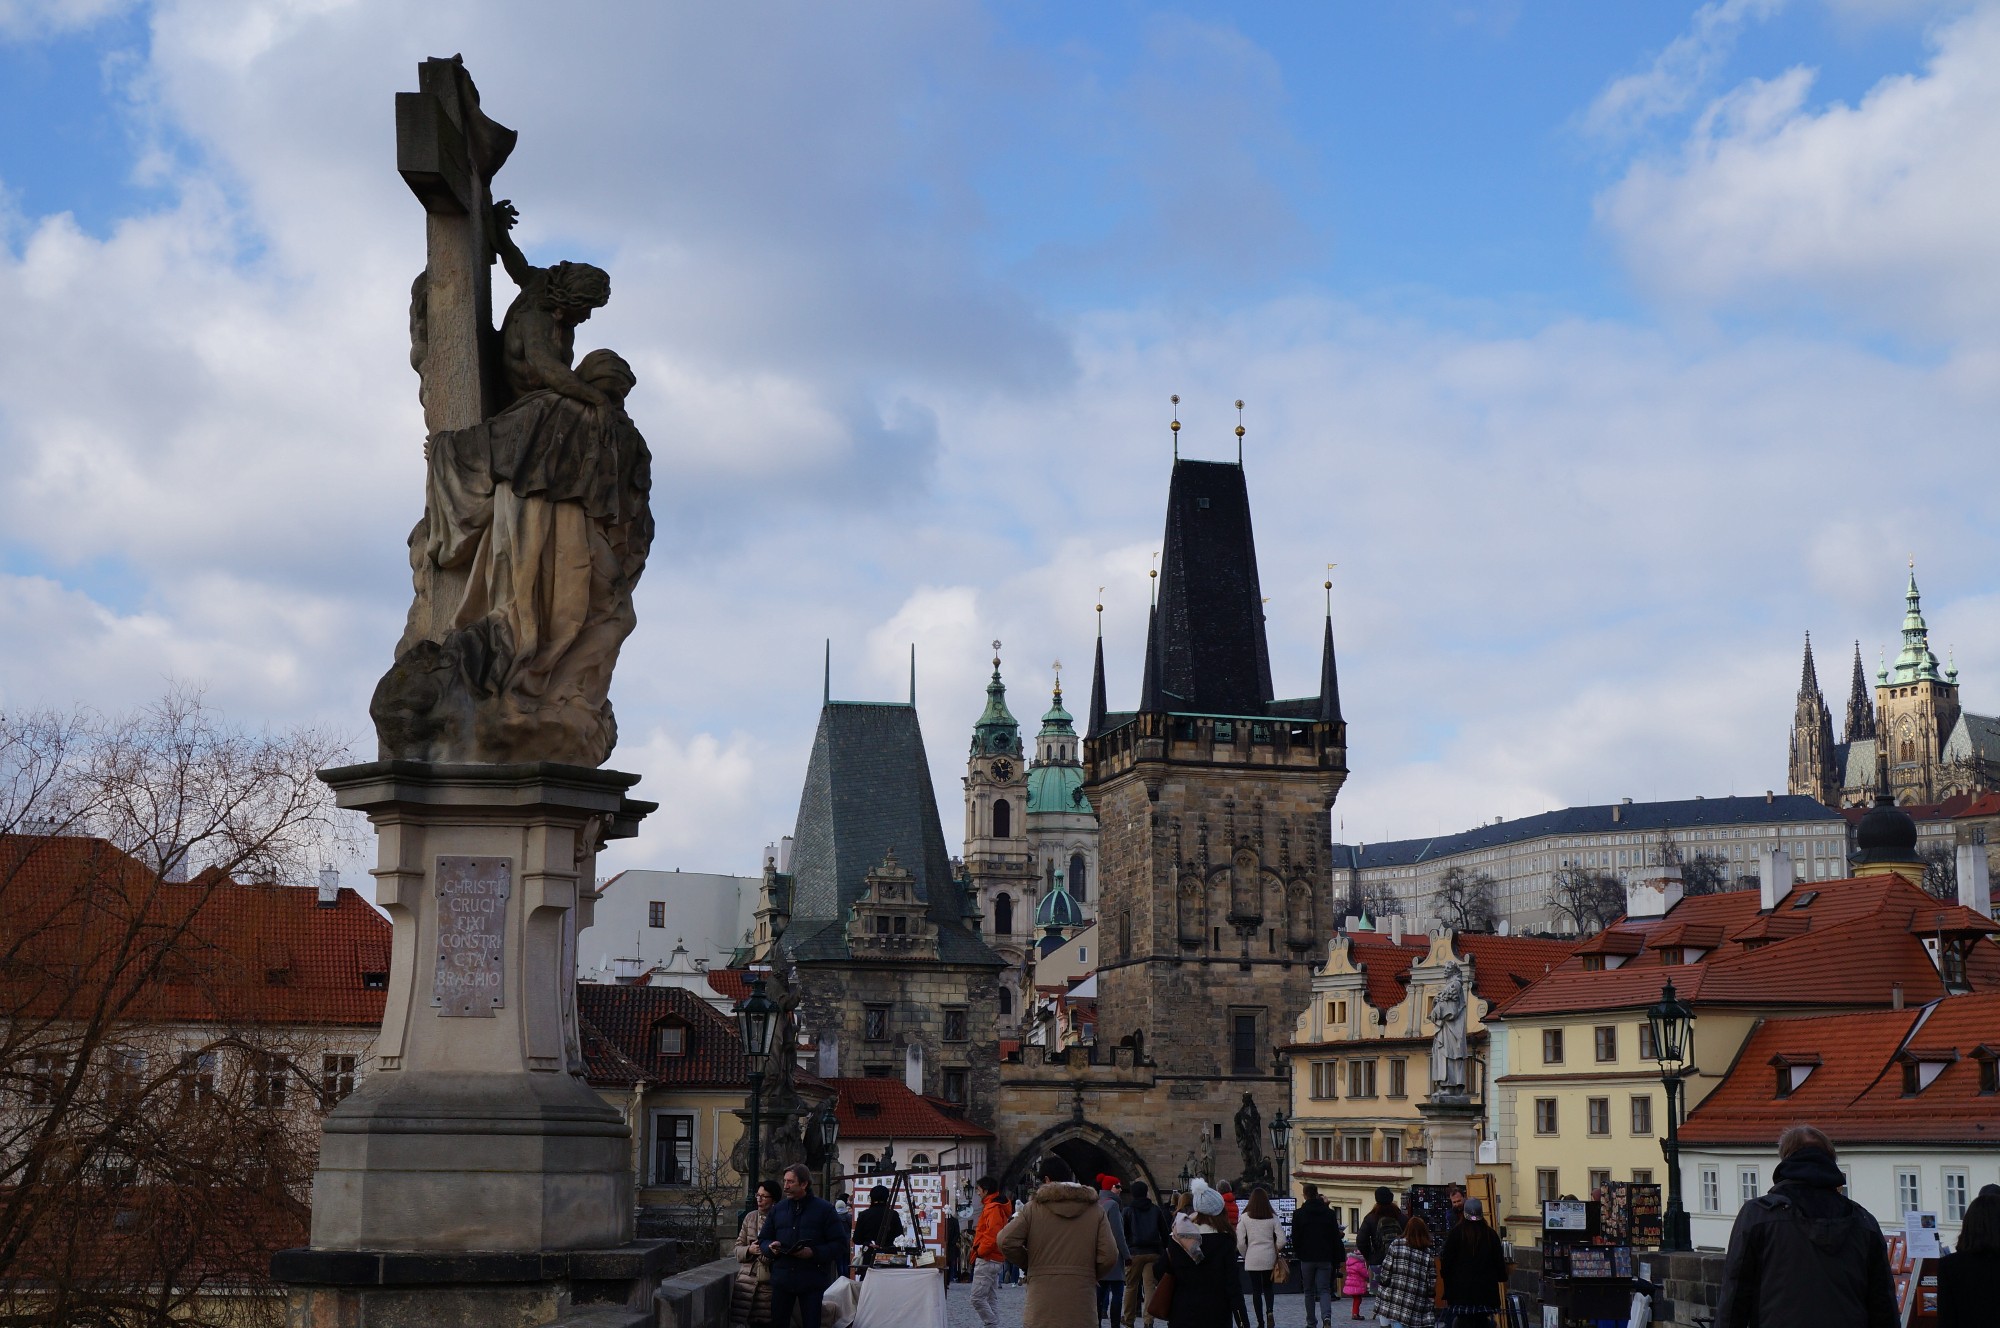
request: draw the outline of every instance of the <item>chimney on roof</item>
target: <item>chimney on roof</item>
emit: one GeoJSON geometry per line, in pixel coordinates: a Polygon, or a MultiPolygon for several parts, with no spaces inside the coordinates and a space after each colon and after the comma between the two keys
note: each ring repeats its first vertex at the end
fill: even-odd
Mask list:
{"type": "Polygon", "coordinates": [[[1773,804],[1775,799],[1775,795],[1773,790],[1767,789],[1764,795],[1764,799],[1767,804],[1773,804]]]}
{"type": "Polygon", "coordinates": [[[1788,851],[1776,848],[1765,848],[1759,850],[1758,863],[1761,909],[1767,912],[1777,908],[1791,892],[1794,884],[1794,864],[1788,851]]]}
{"type": "Polygon", "coordinates": [[[319,873],[317,893],[317,907],[330,908],[337,906],[340,886],[340,873],[335,867],[323,867],[319,873]]]}
{"type": "Polygon", "coordinates": [[[1390,934],[1393,943],[1400,946],[1404,939],[1404,920],[1401,914],[1392,915],[1390,934]]]}
{"type": "Polygon", "coordinates": [[[1956,872],[1959,903],[1985,916],[1991,916],[1991,891],[1986,848],[1984,844],[1963,844],[1956,849],[1956,872]]]}
{"type": "Polygon", "coordinates": [[[1611,818],[1614,823],[1620,822],[1622,818],[1622,804],[1620,805],[1614,805],[1611,809],[1612,816],[1611,818]]]}
{"type": "Polygon", "coordinates": [[[1675,864],[1647,868],[1647,876],[1632,881],[1627,888],[1627,916],[1634,919],[1663,917],[1684,898],[1684,886],[1680,867],[1675,864]]]}
{"type": "Polygon", "coordinates": [[[924,1050],[921,1045],[913,1044],[906,1048],[905,1085],[914,1093],[921,1094],[925,1092],[924,1079],[924,1050]]]}
{"type": "Polygon", "coordinates": [[[1891,989],[1891,1010],[1900,1010],[1904,1008],[1904,991],[1901,983],[1894,983],[1891,989]]]}

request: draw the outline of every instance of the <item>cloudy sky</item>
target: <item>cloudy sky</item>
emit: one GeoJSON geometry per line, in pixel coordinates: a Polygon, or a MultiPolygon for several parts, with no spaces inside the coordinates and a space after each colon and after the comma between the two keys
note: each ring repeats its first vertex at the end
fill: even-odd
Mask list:
{"type": "Polygon", "coordinates": [[[578,344],[617,347],[641,376],[632,411],[653,445],[660,534],[615,688],[627,767],[663,810],[605,865],[747,871],[793,820],[830,637],[837,697],[899,698],[911,647],[948,836],[956,840],[963,747],[997,637],[1018,716],[1038,717],[1060,658],[1080,712],[1100,585],[1113,704],[1136,694],[1147,584],[1169,474],[1168,394],[1179,393],[1188,456],[1233,456],[1233,398],[1246,399],[1247,457],[1279,693],[1311,691],[1329,562],[1353,774],[1334,813],[1349,840],[1425,834],[1572,803],[1781,789],[1801,633],[1813,630],[1837,706],[1856,637],[1870,660],[1898,629],[1905,558],[1915,555],[1937,648],[1954,648],[1971,709],[1999,709],[2000,5],[1882,0],[1722,0],[1699,6],[1413,0],[1408,4],[642,3],[620,6],[354,0],[0,0],[0,705],[133,706],[179,678],[246,723],[332,722],[370,753],[365,707],[408,605],[404,538],[421,505],[421,421],[404,332],[408,284],[423,262],[422,212],[393,169],[392,99],[424,56],[464,52],[493,115],[522,133],[495,191],[518,202],[529,256],[602,263],[615,293],[578,344]]]}

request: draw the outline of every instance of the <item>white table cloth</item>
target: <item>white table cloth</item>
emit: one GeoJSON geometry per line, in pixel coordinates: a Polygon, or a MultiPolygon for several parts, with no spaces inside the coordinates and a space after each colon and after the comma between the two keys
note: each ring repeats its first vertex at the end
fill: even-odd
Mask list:
{"type": "Polygon", "coordinates": [[[863,1282],[852,1328],[947,1328],[946,1291],[943,1275],[937,1268],[900,1269],[879,1267],[869,1271],[863,1282]]]}

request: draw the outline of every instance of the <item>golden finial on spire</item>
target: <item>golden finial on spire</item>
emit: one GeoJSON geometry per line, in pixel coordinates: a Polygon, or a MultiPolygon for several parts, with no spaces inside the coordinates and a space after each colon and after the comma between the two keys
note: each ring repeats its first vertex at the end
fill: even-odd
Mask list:
{"type": "Polygon", "coordinates": [[[1180,399],[1178,394],[1173,394],[1170,398],[1173,408],[1170,430],[1174,449],[1174,458],[1178,459],[1178,436],[1181,426],[1178,416],[1178,404],[1180,399]]]}
{"type": "Polygon", "coordinates": [[[1243,440],[1246,431],[1242,421],[1242,413],[1245,402],[1238,398],[1234,403],[1239,417],[1235,432],[1238,445],[1238,461],[1240,467],[1243,460],[1243,440]]]}
{"type": "Polygon", "coordinates": [[[1326,566],[1328,576],[1323,585],[1326,595],[1326,611],[1330,618],[1330,600],[1331,584],[1330,573],[1338,565],[1330,561],[1326,566]]]}

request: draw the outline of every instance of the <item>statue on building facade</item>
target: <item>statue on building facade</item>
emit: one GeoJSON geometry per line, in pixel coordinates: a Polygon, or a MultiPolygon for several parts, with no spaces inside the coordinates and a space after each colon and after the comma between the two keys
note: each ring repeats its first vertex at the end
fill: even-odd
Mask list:
{"type": "Polygon", "coordinates": [[[1447,968],[1444,986],[1430,999],[1429,1015],[1435,1027],[1431,1050],[1432,1100],[1464,1099],[1467,1094],[1467,1037],[1468,1001],[1460,968],[1454,964],[1447,968]]]}
{"type": "Polygon", "coordinates": [[[1273,1179],[1273,1171],[1262,1145],[1261,1115],[1251,1092],[1245,1091],[1242,1097],[1242,1102],[1234,1117],[1234,1128],[1243,1166],[1241,1180],[1249,1184],[1269,1184],[1273,1179]]]}

